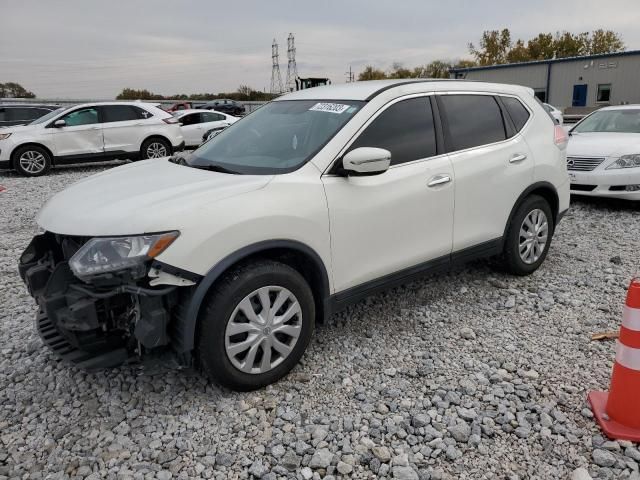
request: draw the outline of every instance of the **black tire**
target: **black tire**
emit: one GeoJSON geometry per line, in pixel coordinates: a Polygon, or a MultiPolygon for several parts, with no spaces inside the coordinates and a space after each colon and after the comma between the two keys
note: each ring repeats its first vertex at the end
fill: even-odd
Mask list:
{"type": "MultiPolygon", "coordinates": [[[[238,267],[229,272],[212,288],[199,320],[198,336],[196,340],[196,355],[204,372],[209,379],[234,390],[247,391],[258,389],[275,382],[291,371],[303,355],[311,339],[315,323],[315,306],[312,291],[303,276],[291,267],[275,261],[263,260],[238,267]],[[291,351],[280,363],[264,373],[253,373],[243,372],[233,364],[225,347],[225,334],[227,327],[236,308],[243,299],[258,289],[267,286],[283,287],[293,294],[300,305],[301,317],[297,317],[301,323],[299,335],[291,351]]],[[[261,356],[265,351],[260,347],[261,356]]]]}
{"type": "Polygon", "coordinates": [[[25,176],[35,177],[46,174],[50,169],[52,164],[51,160],[51,156],[47,150],[42,147],[35,145],[28,145],[23,147],[19,147],[13,154],[13,166],[17,172],[25,176]]]}
{"type": "Polygon", "coordinates": [[[144,160],[145,159],[159,158],[172,155],[172,147],[170,143],[165,139],[158,137],[153,137],[144,141],[141,147],[140,154],[140,158],[144,160]],[[160,152],[160,149],[164,149],[165,154],[157,156],[152,152],[160,152]]]}
{"type": "Polygon", "coordinates": [[[539,268],[544,261],[548,252],[552,239],[555,227],[554,223],[554,219],[550,205],[543,197],[536,195],[530,195],[522,201],[516,210],[507,231],[505,242],[504,252],[501,261],[501,266],[508,272],[515,275],[522,276],[529,275],[539,268]],[[521,239],[520,232],[526,217],[536,210],[541,210],[546,217],[548,226],[546,243],[538,259],[530,263],[525,262],[520,253],[520,245],[521,239]]]}

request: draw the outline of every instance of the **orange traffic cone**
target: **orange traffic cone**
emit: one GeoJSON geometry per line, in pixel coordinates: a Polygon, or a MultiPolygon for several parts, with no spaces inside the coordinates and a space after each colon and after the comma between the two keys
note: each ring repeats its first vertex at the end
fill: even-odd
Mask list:
{"type": "Polygon", "coordinates": [[[593,391],[589,393],[588,398],[597,421],[607,436],[613,439],[620,439],[640,442],[640,279],[636,278],[631,281],[627,294],[619,340],[617,344],[615,362],[613,369],[609,393],[593,391]]]}

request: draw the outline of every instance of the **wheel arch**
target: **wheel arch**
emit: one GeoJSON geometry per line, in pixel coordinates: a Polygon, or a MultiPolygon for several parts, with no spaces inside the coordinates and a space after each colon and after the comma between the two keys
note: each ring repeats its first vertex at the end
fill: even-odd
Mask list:
{"type": "Polygon", "coordinates": [[[522,202],[528,197],[532,195],[538,195],[544,198],[549,204],[552,210],[554,227],[557,223],[559,212],[559,198],[556,187],[549,182],[541,181],[533,184],[522,192],[514,204],[508,218],[503,234],[503,244],[506,238],[507,232],[512,221],[516,211],[522,202]]]}
{"type": "Polygon", "coordinates": [[[15,146],[11,152],[10,156],[11,164],[11,168],[15,169],[15,163],[17,159],[16,154],[19,150],[25,147],[32,146],[38,147],[43,149],[49,154],[52,165],[55,165],[55,161],[56,159],[53,153],[50,148],[45,145],[41,143],[35,142],[26,142],[19,145],[15,146]]]}
{"type": "Polygon", "coordinates": [[[259,258],[266,258],[276,260],[286,264],[297,270],[308,281],[312,291],[316,308],[316,319],[323,323],[330,314],[329,300],[330,294],[329,276],[325,264],[315,250],[303,243],[291,240],[267,240],[244,247],[229,255],[212,267],[199,283],[190,299],[180,328],[176,330],[182,338],[176,340],[183,354],[194,349],[197,326],[203,303],[214,284],[229,270],[242,263],[259,258]]]}

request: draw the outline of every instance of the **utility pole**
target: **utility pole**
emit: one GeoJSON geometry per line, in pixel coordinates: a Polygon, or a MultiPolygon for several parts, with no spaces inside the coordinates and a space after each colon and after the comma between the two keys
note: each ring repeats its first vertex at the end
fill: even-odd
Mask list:
{"type": "Polygon", "coordinates": [[[290,92],[295,90],[296,86],[296,80],[298,75],[295,57],[296,50],[294,37],[292,33],[290,33],[287,39],[287,51],[288,63],[286,83],[286,89],[290,92]]]}
{"type": "Polygon", "coordinates": [[[355,81],[355,75],[353,71],[352,72],[351,64],[349,67],[349,71],[344,74],[347,76],[347,83],[351,83],[355,81]]]}
{"type": "Polygon", "coordinates": [[[283,88],[281,75],[280,71],[279,60],[278,46],[275,37],[272,44],[272,71],[270,93],[273,94],[279,94],[283,93],[283,88]]]}

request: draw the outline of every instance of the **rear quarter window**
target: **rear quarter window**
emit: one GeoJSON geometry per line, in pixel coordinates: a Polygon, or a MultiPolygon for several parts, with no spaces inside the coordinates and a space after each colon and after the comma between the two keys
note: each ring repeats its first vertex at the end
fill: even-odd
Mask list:
{"type": "Polygon", "coordinates": [[[523,104],[517,98],[511,97],[500,97],[510,117],[513,122],[515,127],[518,132],[522,129],[527,122],[530,116],[529,112],[523,104]]]}

